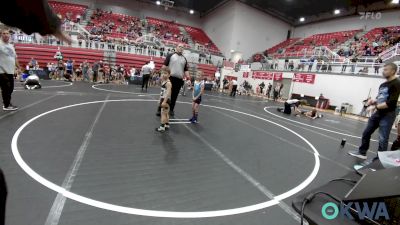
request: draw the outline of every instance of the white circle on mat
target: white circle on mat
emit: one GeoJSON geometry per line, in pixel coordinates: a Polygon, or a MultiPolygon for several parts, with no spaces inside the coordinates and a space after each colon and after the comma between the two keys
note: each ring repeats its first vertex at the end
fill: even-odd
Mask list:
{"type": "MultiPolygon", "coordinates": [[[[276,196],[272,199],[268,201],[247,206],[236,208],[212,211],[187,212],[167,211],[161,211],[141,209],[121,206],[100,201],[82,196],[69,191],[58,185],[53,183],[40,175],[36,172],[24,161],[19,152],[18,145],[18,139],[21,133],[29,124],[38,119],[54,112],[74,107],[85,105],[109,102],[155,102],[159,100],[139,99],[122,99],[118,100],[106,100],[87,102],[70,105],[54,109],[43,113],[34,117],[26,122],[17,130],[12,139],[11,145],[13,154],[15,159],[21,168],[30,176],[35,180],[50,189],[61,194],[70,199],[84,204],[103,209],[128,214],[154,217],[177,218],[198,218],[217,217],[233,215],[251,212],[273,206],[277,204],[281,201],[299,192],[309,185],[317,176],[320,166],[319,152],[317,150],[308,140],[294,131],[280,124],[258,116],[243,112],[221,107],[209,105],[202,105],[202,107],[208,107],[236,113],[249,116],[273,124],[286,130],[297,136],[307,144],[314,151],[315,164],[313,169],[309,176],[305,180],[295,187],[283,193],[276,196]]],[[[177,103],[190,104],[192,103],[181,102],[177,103]]]]}

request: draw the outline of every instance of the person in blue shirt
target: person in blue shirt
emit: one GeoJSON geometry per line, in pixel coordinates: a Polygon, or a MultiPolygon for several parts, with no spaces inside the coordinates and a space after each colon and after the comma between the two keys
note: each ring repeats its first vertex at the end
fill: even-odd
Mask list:
{"type": "Polygon", "coordinates": [[[193,85],[193,93],[192,98],[193,96],[192,102],[193,100],[192,107],[192,111],[193,115],[191,119],[189,121],[192,123],[196,123],[198,122],[198,118],[199,108],[202,98],[202,94],[204,93],[204,81],[201,80],[202,72],[199,71],[196,76],[193,85]]]}

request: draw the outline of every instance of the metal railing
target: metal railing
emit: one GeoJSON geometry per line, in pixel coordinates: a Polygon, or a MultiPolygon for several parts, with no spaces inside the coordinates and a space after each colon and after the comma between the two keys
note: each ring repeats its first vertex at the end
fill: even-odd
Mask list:
{"type": "Polygon", "coordinates": [[[366,63],[364,62],[348,63],[332,62],[320,64],[316,63],[311,64],[309,63],[300,63],[292,67],[288,64],[283,64],[285,63],[280,62],[276,68],[271,64],[260,64],[262,63],[257,64],[253,63],[250,67],[254,70],[271,70],[289,72],[299,72],[310,73],[308,72],[317,73],[323,73],[357,75],[382,76],[382,70],[384,63],[366,63]]]}
{"type": "Polygon", "coordinates": [[[398,43],[394,46],[393,46],[390,48],[386,50],[380,54],[379,55],[383,61],[386,61],[391,59],[395,57],[400,55],[400,43],[398,43]]]}

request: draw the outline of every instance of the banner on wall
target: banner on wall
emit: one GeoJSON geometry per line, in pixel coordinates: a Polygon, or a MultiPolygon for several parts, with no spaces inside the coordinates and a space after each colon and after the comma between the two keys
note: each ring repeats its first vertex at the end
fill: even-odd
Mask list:
{"type": "Polygon", "coordinates": [[[303,73],[295,73],[293,79],[294,83],[295,82],[303,83],[314,84],[315,80],[316,74],[303,73]]]}
{"type": "Polygon", "coordinates": [[[274,73],[274,81],[282,81],[283,79],[283,73],[279,72],[275,72],[277,73],[274,73]]]}
{"type": "Polygon", "coordinates": [[[243,78],[248,78],[249,76],[249,72],[243,72],[243,78]]]}
{"type": "Polygon", "coordinates": [[[254,79],[270,80],[279,81],[283,80],[283,73],[279,72],[274,72],[258,71],[254,71],[252,77],[254,79]]]}
{"type": "Polygon", "coordinates": [[[254,79],[271,80],[273,79],[274,75],[274,73],[272,72],[258,71],[254,71],[252,75],[253,80],[254,79]]]}

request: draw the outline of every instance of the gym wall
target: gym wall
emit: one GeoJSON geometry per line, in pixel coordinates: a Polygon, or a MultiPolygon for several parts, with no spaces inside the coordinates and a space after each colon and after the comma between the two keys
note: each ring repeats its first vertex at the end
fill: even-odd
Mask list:
{"type": "Polygon", "coordinates": [[[363,29],[370,30],[377,27],[398,26],[400,23],[400,10],[393,11],[387,11],[381,12],[381,18],[367,18],[361,19],[359,15],[355,16],[346,17],[338,19],[315,23],[294,28],[293,37],[297,37],[302,38],[316,34],[334,32],[350,30],[363,29]]]}
{"type": "MultiPolygon", "coordinates": [[[[339,106],[343,103],[348,103],[353,105],[352,113],[357,114],[362,110],[362,101],[366,99],[369,96],[375,98],[378,92],[379,85],[385,81],[385,80],[381,78],[363,76],[343,75],[335,75],[321,74],[313,73],[316,75],[314,84],[303,83],[297,82],[293,82],[294,73],[290,72],[283,72],[284,85],[284,98],[286,92],[289,97],[292,93],[318,97],[322,93],[324,97],[330,99],[330,105],[339,106]]],[[[231,70],[224,70],[223,68],[221,75],[222,80],[226,74],[237,77],[240,85],[246,80],[253,86],[253,90],[255,90],[256,86],[262,82],[266,84],[270,83],[274,84],[274,80],[253,79],[252,76],[253,72],[249,72],[249,78],[243,78],[243,71],[235,72],[231,70]]],[[[270,70],[265,72],[271,72],[270,70]]]]}

